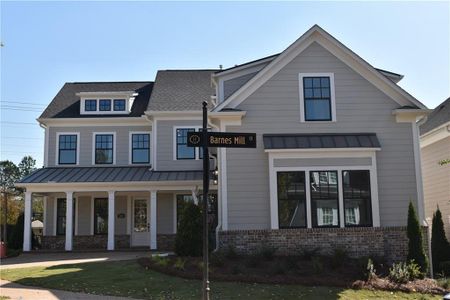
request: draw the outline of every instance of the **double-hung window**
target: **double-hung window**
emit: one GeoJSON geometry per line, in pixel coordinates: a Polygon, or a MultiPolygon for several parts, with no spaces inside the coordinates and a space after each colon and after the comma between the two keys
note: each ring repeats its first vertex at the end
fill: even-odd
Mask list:
{"type": "Polygon", "coordinates": [[[99,102],[99,111],[111,111],[111,99],[100,99],[99,102]]]}
{"type": "Polygon", "coordinates": [[[202,153],[203,152],[196,147],[187,147],[187,136],[189,132],[201,131],[201,129],[197,127],[193,127],[187,128],[176,128],[175,135],[175,155],[174,159],[178,160],[199,159],[203,158],[202,153]]]}
{"type": "MultiPolygon", "coordinates": [[[[59,235],[65,235],[66,233],[66,207],[67,203],[66,198],[57,198],[56,201],[56,234],[59,235]]],[[[73,205],[73,218],[72,222],[73,226],[72,225],[74,233],[75,231],[75,218],[76,212],[75,207],[75,200],[74,198],[73,205]]]]}
{"type": "Polygon", "coordinates": [[[106,198],[95,198],[94,201],[94,234],[98,235],[107,234],[108,230],[108,199],[106,198]]]}
{"type": "Polygon", "coordinates": [[[132,133],[131,136],[131,160],[132,164],[146,164],[150,163],[150,134],[146,133],[132,133]]]}
{"type": "Polygon", "coordinates": [[[58,137],[58,164],[62,165],[65,164],[77,164],[77,155],[78,139],[78,135],[76,134],[59,134],[58,137]]]}
{"type": "Polygon", "coordinates": [[[300,100],[301,121],[335,121],[335,110],[334,87],[334,78],[333,74],[300,74],[299,78],[300,82],[300,100]]]}
{"type": "Polygon", "coordinates": [[[114,135],[112,134],[95,134],[95,164],[113,164],[114,160],[114,135]]]}

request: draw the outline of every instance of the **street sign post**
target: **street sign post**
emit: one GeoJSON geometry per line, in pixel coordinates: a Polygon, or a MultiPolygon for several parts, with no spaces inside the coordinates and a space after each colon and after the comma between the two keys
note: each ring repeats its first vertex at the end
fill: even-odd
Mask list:
{"type": "Polygon", "coordinates": [[[187,147],[201,147],[203,150],[203,212],[202,216],[203,220],[203,281],[202,288],[203,300],[209,300],[209,295],[210,289],[209,285],[208,246],[208,220],[207,216],[208,206],[209,178],[210,173],[209,162],[209,147],[245,148],[256,148],[256,133],[240,133],[218,132],[208,132],[207,102],[203,101],[203,127],[201,132],[188,132],[187,140],[187,147]]]}

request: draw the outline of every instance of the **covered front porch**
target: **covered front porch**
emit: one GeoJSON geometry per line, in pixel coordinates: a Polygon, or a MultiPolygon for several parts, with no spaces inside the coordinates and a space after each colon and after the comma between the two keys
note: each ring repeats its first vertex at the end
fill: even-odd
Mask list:
{"type": "MultiPolygon", "coordinates": [[[[178,172],[162,172],[148,171],[152,173],[159,173],[158,180],[118,182],[38,182],[22,183],[25,188],[24,235],[23,251],[32,251],[32,232],[31,228],[32,214],[32,202],[34,197],[42,197],[44,202],[43,224],[44,224],[41,248],[45,250],[55,250],[64,251],[99,249],[112,250],[133,248],[159,250],[172,250],[177,230],[178,209],[186,201],[197,202],[202,175],[202,171],[178,172]]],[[[65,172],[62,168],[52,168],[58,173],[65,172]]],[[[110,171],[105,168],[91,168],[101,171],[110,171]]],[[[27,178],[22,181],[34,179],[27,178]]]]}

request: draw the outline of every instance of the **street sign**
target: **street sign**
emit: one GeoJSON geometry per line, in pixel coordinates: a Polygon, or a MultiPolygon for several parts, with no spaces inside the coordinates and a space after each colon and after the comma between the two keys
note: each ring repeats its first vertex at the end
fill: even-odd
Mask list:
{"type": "MultiPolygon", "coordinates": [[[[243,133],[221,132],[207,132],[207,147],[215,147],[238,148],[256,148],[256,133],[243,133]]],[[[204,142],[204,132],[188,132],[187,141],[188,139],[187,146],[190,147],[202,147],[204,142]]]]}

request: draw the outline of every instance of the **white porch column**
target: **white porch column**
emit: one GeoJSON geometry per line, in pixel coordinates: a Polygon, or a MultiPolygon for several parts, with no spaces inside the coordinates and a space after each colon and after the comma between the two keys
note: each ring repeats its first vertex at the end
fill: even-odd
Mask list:
{"type": "Polygon", "coordinates": [[[153,251],[157,249],[157,191],[150,191],[150,247],[153,251]]]}
{"type": "Polygon", "coordinates": [[[73,192],[69,190],[66,194],[66,232],[65,237],[66,235],[65,246],[65,250],[68,251],[72,251],[73,233],[73,192]]]}
{"type": "Polygon", "coordinates": [[[31,249],[31,229],[32,207],[32,192],[30,191],[26,191],[25,194],[24,218],[24,234],[23,247],[23,251],[30,251],[31,249]]]}
{"type": "Polygon", "coordinates": [[[115,232],[115,192],[113,191],[108,191],[108,235],[107,250],[114,250],[115,242],[114,236],[115,232]]]}
{"type": "Polygon", "coordinates": [[[198,205],[197,189],[198,188],[192,188],[191,193],[195,204],[198,205]]]}

